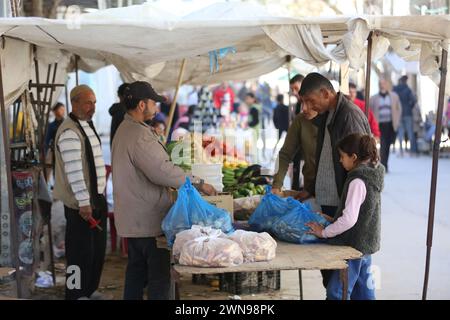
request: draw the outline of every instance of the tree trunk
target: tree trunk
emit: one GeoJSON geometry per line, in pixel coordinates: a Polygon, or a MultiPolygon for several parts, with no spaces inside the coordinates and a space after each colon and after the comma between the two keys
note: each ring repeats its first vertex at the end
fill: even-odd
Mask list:
{"type": "Polygon", "coordinates": [[[44,15],[43,0],[32,0],[32,16],[39,17],[44,17],[44,15]]]}
{"type": "Polygon", "coordinates": [[[57,10],[62,1],[63,0],[53,0],[53,2],[48,11],[46,15],[47,18],[54,19],[56,18],[57,10]]]}

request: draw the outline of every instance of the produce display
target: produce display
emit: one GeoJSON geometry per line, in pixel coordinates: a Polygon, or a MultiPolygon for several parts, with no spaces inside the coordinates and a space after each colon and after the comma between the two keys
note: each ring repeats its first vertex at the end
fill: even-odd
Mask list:
{"type": "Polygon", "coordinates": [[[229,240],[230,239],[238,243],[242,250],[245,262],[269,261],[275,258],[276,252],[277,243],[267,232],[259,233],[248,231],[241,230],[237,230],[229,236],[229,240]]]}
{"type": "Polygon", "coordinates": [[[245,197],[251,197],[254,195],[261,195],[265,194],[264,185],[268,184],[269,182],[267,177],[261,175],[261,166],[257,165],[247,166],[240,164],[238,165],[224,165],[222,173],[223,173],[223,177],[224,191],[232,193],[234,199],[245,197]]]}
{"type": "Polygon", "coordinates": [[[228,239],[208,236],[204,236],[187,242],[183,245],[180,256],[179,263],[182,265],[204,267],[225,267],[236,266],[242,264],[244,260],[242,251],[239,245],[235,242],[228,239]]]}

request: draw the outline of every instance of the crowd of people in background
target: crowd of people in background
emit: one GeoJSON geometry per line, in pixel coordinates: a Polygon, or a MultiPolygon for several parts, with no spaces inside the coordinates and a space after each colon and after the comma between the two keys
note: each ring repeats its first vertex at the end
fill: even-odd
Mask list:
{"type": "MultiPolygon", "coordinates": [[[[170,129],[167,133],[168,120],[173,98],[168,94],[165,101],[158,104],[158,111],[155,117],[145,120],[163,142],[178,139],[189,132],[213,133],[222,128],[253,129],[257,132],[272,126],[277,130],[279,141],[285,134],[302,107],[299,101],[290,109],[290,97],[298,98],[295,93],[299,91],[303,75],[297,75],[290,80],[290,94],[272,88],[266,83],[252,83],[247,81],[240,83],[240,88],[234,83],[223,83],[217,86],[193,86],[185,98],[182,104],[176,103],[170,129]]],[[[389,156],[391,150],[395,151],[395,143],[399,141],[399,155],[403,156],[407,151],[411,156],[416,156],[423,152],[430,152],[436,128],[436,113],[431,112],[423,119],[416,95],[409,85],[407,76],[401,76],[395,86],[386,79],[380,78],[378,92],[371,96],[369,101],[368,120],[372,134],[380,145],[381,163],[389,170],[389,156]]],[[[65,106],[59,102],[53,107],[54,120],[49,126],[46,139],[46,153],[49,165],[54,162],[54,136],[65,115],[65,106]]],[[[111,106],[109,110],[111,117],[110,140],[111,145],[118,126],[123,120],[126,110],[123,104],[124,92],[128,84],[124,83],[118,87],[117,94],[119,101],[111,106]]],[[[366,109],[363,90],[358,90],[356,83],[350,82],[347,98],[365,113],[366,109]]],[[[448,139],[450,136],[450,98],[444,111],[443,130],[448,139]]],[[[299,155],[293,158],[295,177],[300,170],[299,155]]],[[[256,133],[256,138],[263,137],[256,133]]],[[[52,170],[47,170],[48,176],[52,170]]]]}
{"type": "MultiPolygon", "coordinates": [[[[302,75],[297,75],[290,80],[290,95],[277,89],[273,89],[266,83],[255,84],[247,81],[240,83],[223,83],[217,86],[193,86],[185,98],[182,104],[176,103],[170,130],[166,132],[172,101],[171,95],[166,95],[166,100],[158,105],[158,114],[153,118],[145,121],[156,132],[162,142],[176,140],[189,132],[213,132],[221,128],[236,128],[261,130],[273,126],[278,132],[278,139],[288,132],[288,128],[300,110],[301,106],[299,101],[290,109],[290,96],[298,98],[295,93],[299,91],[302,75]]],[[[409,85],[407,76],[401,76],[396,86],[386,79],[379,79],[379,91],[370,97],[368,115],[371,132],[380,146],[381,163],[388,169],[389,150],[395,150],[395,143],[399,142],[399,155],[403,156],[407,151],[412,157],[431,150],[432,142],[436,128],[436,114],[431,112],[423,119],[416,95],[409,85]]],[[[128,84],[124,83],[118,87],[117,94],[119,101],[111,106],[109,110],[111,117],[110,140],[111,144],[118,127],[123,120],[126,110],[123,104],[124,91],[128,84]]],[[[65,106],[59,102],[53,109],[55,121],[50,123],[46,139],[46,153],[49,164],[55,162],[51,158],[54,151],[53,146],[54,136],[65,115],[65,106]]],[[[350,82],[347,98],[366,113],[363,89],[359,91],[356,83],[350,82]]],[[[450,137],[450,98],[444,111],[443,130],[447,137],[450,137]]],[[[294,161],[294,170],[300,171],[298,156],[294,161]]]]}

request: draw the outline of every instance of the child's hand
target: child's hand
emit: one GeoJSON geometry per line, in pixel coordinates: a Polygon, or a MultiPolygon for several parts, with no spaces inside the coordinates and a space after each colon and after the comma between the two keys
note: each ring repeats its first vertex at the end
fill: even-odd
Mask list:
{"type": "Polygon", "coordinates": [[[328,222],[332,223],[334,220],[335,219],[331,217],[326,214],[325,214],[321,212],[316,212],[328,221],[328,222]]]}
{"type": "Polygon", "coordinates": [[[323,226],[315,222],[311,222],[304,224],[312,230],[308,231],[307,230],[307,234],[312,234],[319,238],[323,238],[322,233],[322,232],[324,228],[323,226]]]}

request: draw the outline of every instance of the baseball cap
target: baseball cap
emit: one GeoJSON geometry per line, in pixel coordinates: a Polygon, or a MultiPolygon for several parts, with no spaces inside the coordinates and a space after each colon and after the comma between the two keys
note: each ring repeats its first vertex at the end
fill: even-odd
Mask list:
{"type": "Polygon", "coordinates": [[[125,97],[129,99],[141,100],[145,99],[149,99],[153,100],[157,102],[165,102],[167,97],[158,94],[148,82],[142,81],[137,81],[128,85],[128,86],[125,90],[125,97]]]}

